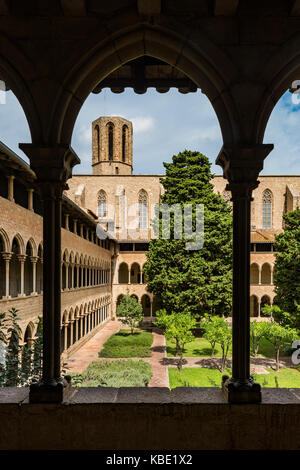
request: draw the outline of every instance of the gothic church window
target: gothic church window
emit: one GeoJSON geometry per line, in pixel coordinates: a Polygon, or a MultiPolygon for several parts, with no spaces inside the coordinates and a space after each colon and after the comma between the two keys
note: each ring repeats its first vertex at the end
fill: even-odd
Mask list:
{"type": "Polygon", "coordinates": [[[269,189],[265,190],[263,194],[262,207],[262,228],[265,229],[271,229],[272,225],[272,196],[271,192],[269,189]]]}
{"type": "Polygon", "coordinates": [[[106,194],[102,189],[99,193],[98,198],[98,217],[106,217],[107,213],[106,200],[106,194]]]}
{"type": "Polygon", "coordinates": [[[139,210],[138,214],[139,220],[139,228],[142,229],[146,229],[148,225],[147,217],[147,193],[143,190],[141,190],[139,194],[138,205],[139,210]]]}
{"type": "Polygon", "coordinates": [[[112,123],[110,123],[106,126],[108,126],[108,156],[110,161],[114,160],[113,159],[114,145],[114,127],[112,123]]]}

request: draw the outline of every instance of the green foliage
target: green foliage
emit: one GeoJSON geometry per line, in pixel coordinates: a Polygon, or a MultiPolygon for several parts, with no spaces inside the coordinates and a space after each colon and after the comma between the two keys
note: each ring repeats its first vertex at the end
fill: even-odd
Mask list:
{"type": "Polygon", "coordinates": [[[142,305],[138,302],[136,298],[129,296],[127,290],[127,295],[123,296],[120,303],[117,308],[116,314],[124,325],[129,325],[132,335],[135,327],[136,329],[139,324],[143,319],[143,310],[142,305]]]}
{"type": "Polygon", "coordinates": [[[99,357],[121,358],[122,357],[151,357],[151,348],[153,340],[152,333],[148,332],[141,331],[137,331],[131,334],[129,330],[125,330],[123,329],[118,332],[110,337],[105,343],[103,349],[99,353],[99,357]]]}
{"type": "Polygon", "coordinates": [[[300,210],[298,207],[296,210],[283,215],[285,227],[284,232],[276,236],[276,242],[274,246],[275,256],[274,282],[276,295],[275,302],[283,312],[288,312],[288,320],[284,322],[290,327],[300,329],[300,242],[300,210]]]}
{"type": "Polygon", "coordinates": [[[153,323],[157,326],[162,324],[167,339],[174,339],[176,342],[176,348],[180,354],[180,358],[178,364],[178,368],[180,372],[182,369],[184,345],[194,340],[194,336],[191,330],[195,328],[196,324],[196,319],[187,313],[174,313],[166,316],[166,312],[163,310],[158,312],[156,322],[153,323]]]}
{"type": "MultiPolygon", "coordinates": [[[[212,175],[208,158],[200,153],[186,150],[173,157],[173,163],[164,163],[166,170],[166,177],[160,180],[166,192],[162,195],[162,203],[170,206],[174,204],[180,204],[183,210],[184,203],[193,204],[193,215],[197,204],[204,204],[204,246],[199,250],[186,250],[186,239],[176,239],[171,229],[171,239],[158,238],[151,241],[147,254],[147,261],[144,269],[149,291],[155,293],[160,299],[162,307],[169,313],[190,313],[195,316],[202,315],[207,312],[212,314],[221,313],[227,316],[231,311],[232,281],[232,222],[231,209],[219,194],[215,194],[211,181],[212,175]]],[[[153,222],[158,227],[162,227],[158,217],[153,222]]],[[[175,226],[173,217],[172,222],[171,228],[175,226]]],[[[195,229],[195,221],[192,228],[195,229]]]]}
{"type": "Polygon", "coordinates": [[[265,336],[268,326],[267,322],[260,322],[254,321],[250,323],[250,341],[253,357],[257,357],[262,340],[265,336]]]}
{"type": "Polygon", "coordinates": [[[210,343],[211,347],[211,357],[214,357],[216,342],[217,344],[217,330],[221,327],[225,327],[225,323],[226,323],[222,317],[205,314],[204,318],[201,322],[200,325],[203,330],[204,330],[203,337],[210,343]]]}
{"type": "Polygon", "coordinates": [[[279,364],[280,352],[284,351],[291,346],[291,344],[293,341],[298,339],[298,335],[296,330],[288,327],[284,327],[272,322],[273,323],[266,323],[266,327],[264,335],[269,342],[273,345],[275,353],[276,361],[276,370],[279,371],[279,364]]]}
{"type": "Polygon", "coordinates": [[[76,386],[93,387],[143,387],[148,385],[152,376],[151,368],[150,364],[142,360],[135,361],[131,360],[118,360],[116,361],[104,361],[92,362],[82,374],[71,374],[72,380],[72,384],[76,386]]]}
{"type": "Polygon", "coordinates": [[[36,335],[34,339],[34,345],[32,349],[25,345],[21,347],[20,343],[22,338],[21,330],[19,325],[18,310],[12,308],[6,313],[0,314],[0,344],[2,353],[0,360],[0,386],[16,386],[29,385],[30,383],[40,381],[42,374],[42,320],[39,318],[36,335]]]}
{"type": "Polygon", "coordinates": [[[275,322],[282,326],[289,326],[290,322],[290,317],[289,313],[282,311],[280,307],[278,305],[274,304],[271,306],[267,304],[263,306],[261,310],[264,315],[267,316],[271,317],[275,322]]]}

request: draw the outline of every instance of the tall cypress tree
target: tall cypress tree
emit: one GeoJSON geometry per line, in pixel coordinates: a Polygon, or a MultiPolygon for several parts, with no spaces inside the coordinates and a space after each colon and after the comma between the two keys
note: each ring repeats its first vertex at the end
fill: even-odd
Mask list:
{"type": "MultiPolygon", "coordinates": [[[[193,204],[193,215],[197,204],[204,204],[204,243],[202,248],[198,250],[186,250],[186,238],[174,239],[174,235],[169,239],[158,238],[151,240],[144,270],[149,291],[155,293],[160,299],[161,306],[169,312],[188,312],[197,316],[202,316],[206,313],[212,314],[227,315],[231,312],[232,282],[232,222],[231,209],[219,194],[215,193],[211,181],[213,177],[210,164],[208,158],[200,153],[186,150],[173,156],[172,163],[164,163],[166,170],[166,177],[160,180],[166,192],[162,195],[162,203],[167,205],[180,204],[183,210],[184,204],[193,204]]],[[[160,226],[157,217],[155,223],[160,226]]]]}
{"type": "Polygon", "coordinates": [[[274,301],[283,311],[288,313],[289,321],[289,326],[300,329],[300,207],[295,210],[287,213],[283,215],[285,225],[284,232],[276,236],[276,242],[274,246],[275,256],[274,281],[276,296],[274,301]]]}

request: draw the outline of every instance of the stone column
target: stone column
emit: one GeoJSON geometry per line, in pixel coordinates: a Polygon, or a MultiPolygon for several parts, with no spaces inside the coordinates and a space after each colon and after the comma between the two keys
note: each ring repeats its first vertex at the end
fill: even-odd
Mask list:
{"type": "Polygon", "coordinates": [[[74,234],[77,234],[77,219],[73,219],[74,225],[74,234]]]}
{"type": "Polygon", "coordinates": [[[65,214],[65,229],[68,230],[69,230],[69,214],[65,214]]]}
{"type": "Polygon", "coordinates": [[[67,262],[63,263],[65,264],[65,272],[66,274],[65,279],[66,283],[65,287],[65,291],[69,290],[69,263],[67,262]]]}
{"type": "Polygon", "coordinates": [[[129,266],[128,271],[128,283],[130,286],[131,282],[131,270],[129,266]]]}
{"type": "Polygon", "coordinates": [[[261,285],[261,279],[262,267],[260,266],[258,266],[259,274],[259,283],[258,281],[259,285],[261,285]]]}
{"type": "Polygon", "coordinates": [[[43,205],[43,246],[44,252],[43,275],[43,371],[41,383],[31,385],[29,398],[31,403],[56,403],[64,400],[70,387],[70,383],[61,377],[60,338],[61,312],[61,230],[62,196],[63,191],[66,187],[66,182],[71,176],[73,166],[79,163],[79,159],[70,147],[65,144],[56,144],[52,146],[37,146],[33,144],[20,144],[20,147],[30,159],[31,168],[35,171],[43,205]]]}
{"type": "Polygon", "coordinates": [[[28,192],[28,210],[33,211],[33,195],[34,189],[31,188],[27,190],[28,192]]]}
{"type": "Polygon", "coordinates": [[[8,178],[8,200],[12,202],[14,202],[14,181],[15,177],[14,175],[10,175],[6,178],[8,178]]]}
{"type": "Polygon", "coordinates": [[[20,280],[21,278],[20,292],[18,295],[18,297],[22,297],[25,296],[24,289],[24,266],[26,258],[26,255],[17,255],[17,258],[20,262],[20,280]]]}
{"type": "Polygon", "coordinates": [[[258,303],[258,317],[262,316],[261,315],[261,303],[259,298],[258,303]]]}
{"type": "Polygon", "coordinates": [[[273,283],[274,279],[274,265],[272,265],[271,268],[271,285],[273,285],[274,281],[273,283]]]}
{"type": "Polygon", "coordinates": [[[74,263],[71,263],[71,289],[74,289],[74,267],[75,267],[74,263]]]}
{"type": "Polygon", "coordinates": [[[260,385],[255,383],[250,374],[250,204],[252,197],[252,191],[260,184],[257,180],[259,173],[263,168],[263,161],[272,149],[273,145],[252,145],[246,148],[238,147],[223,147],[217,159],[216,163],[222,166],[224,172],[224,176],[229,182],[226,189],[232,193],[233,211],[233,292],[232,315],[232,379],[227,376],[223,376],[223,390],[229,402],[234,403],[256,403],[261,401],[261,392],[260,385]]]}
{"type": "Polygon", "coordinates": [[[36,269],[38,258],[39,257],[30,257],[31,263],[32,263],[33,281],[33,286],[32,295],[37,295],[36,286],[36,269]]]}
{"type": "Polygon", "coordinates": [[[7,299],[11,298],[10,293],[10,261],[12,257],[12,253],[2,253],[3,258],[5,261],[5,299],[7,299]]]}
{"type": "Polygon", "coordinates": [[[68,332],[68,322],[65,322],[64,325],[64,351],[68,350],[67,349],[68,332]]]}

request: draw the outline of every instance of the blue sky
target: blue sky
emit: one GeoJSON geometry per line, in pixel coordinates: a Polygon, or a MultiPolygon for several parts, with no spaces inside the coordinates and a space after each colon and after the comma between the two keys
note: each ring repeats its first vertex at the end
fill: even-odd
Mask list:
{"type": "MultiPolygon", "coordinates": [[[[73,133],[72,146],[82,161],[74,170],[74,173],[91,173],[91,122],[102,115],[121,116],[134,122],[134,174],[156,174],[164,172],[162,161],[171,161],[173,155],[184,149],[197,150],[208,156],[212,164],[212,171],[217,174],[221,174],[221,168],[213,164],[222,144],[221,134],[218,122],[213,109],[205,95],[200,92],[185,95],[181,94],[175,89],[165,94],[160,94],[150,88],[145,95],[138,95],[129,89],[121,94],[113,94],[108,89],[97,95],[91,94],[84,104],[79,114],[73,133]]],[[[291,94],[287,92],[277,104],[269,120],[264,142],[275,144],[275,149],[265,161],[265,167],[262,174],[300,174],[300,106],[292,103],[291,94]]],[[[0,104],[0,139],[23,158],[27,160],[18,147],[18,142],[30,142],[30,136],[28,126],[22,109],[12,93],[8,92],[6,96],[6,104],[0,104]]]]}

